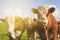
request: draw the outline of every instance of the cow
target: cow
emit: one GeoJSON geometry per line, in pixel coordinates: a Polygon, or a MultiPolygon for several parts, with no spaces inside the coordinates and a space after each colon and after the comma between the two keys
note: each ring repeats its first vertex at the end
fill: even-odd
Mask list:
{"type": "Polygon", "coordinates": [[[26,27],[27,31],[28,40],[36,40],[36,31],[37,19],[35,18],[28,17],[24,19],[26,20],[25,21],[27,25],[26,27]]]}
{"type": "Polygon", "coordinates": [[[60,21],[57,21],[58,25],[58,34],[57,35],[59,36],[57,36],[59,40],[60,36],[60,21]]]}
{"type": "Polygon", "coordinates": [[[8,16],[7,18],[6,16],[7,28],[7,32],[9,39],[10,40],[20,40],[22,35],[25,30],[25,21],[21,18],[17,16],[8,16]]]}
{"type": "Polygon", "coordinates": [[[32,12],[38,15],[38,22],[37,31],[39,35],[41,38],[41,40],[56,40],[57,34],[58,29],[57,31],[58,28],[58,25],[56,20],[52,14],[55,10],[55,7],[51,7],[50,9],[48,5],[42,5],[37,8],[39,9],[33,8],[32,7],[32,12]]]}

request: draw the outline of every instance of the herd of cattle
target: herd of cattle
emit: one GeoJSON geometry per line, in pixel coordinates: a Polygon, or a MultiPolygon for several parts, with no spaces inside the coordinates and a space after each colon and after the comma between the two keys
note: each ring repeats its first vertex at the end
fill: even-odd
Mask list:
{"type": "Polygon", "coordinates": [[[59,35],[60,33],[59,29],[60,31],[60,24],[59,26],[60,23],[57,23],[57,22],[53,15],[52,14],[55,10],[54,6],[53,8],[52,6],[50,9],[48,5],[42,5],[37,8],[39,9],[33,8],[32,7],[32,11],[33,13],[38,15],[38,19],[34,18],[24,18],[24,19],[17,16],[8,16],[6,19],[7,26],[8,28],[7,29],[9,40],[20,40],[22,35],[26,28],[27,32],[28,38],[28,40],[36,40],[36,31],[38,33],[41,38],[41,40],[57,40],[58,33],[59,35]]]}

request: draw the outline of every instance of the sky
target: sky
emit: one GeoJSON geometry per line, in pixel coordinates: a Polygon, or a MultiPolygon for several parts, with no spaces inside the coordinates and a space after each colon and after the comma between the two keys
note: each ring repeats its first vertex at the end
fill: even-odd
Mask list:
{"type": "Polygon", "coordinates": [[[3,18],[7,16],[5,15],[12,15],[10,14],[15,15],[17,15],[23,18],[26,17],[33,17],[37,18],[37,15],[32,13],[31,8],[35,7],[33,8],[39,8],[37,7],[43,4],[46,4],[50,6],[55,6],[56,8],[56,10],[53,14],[56,19],[56,20],[60,20],[60,0],[0,0],[0,17],[3,18]]]}

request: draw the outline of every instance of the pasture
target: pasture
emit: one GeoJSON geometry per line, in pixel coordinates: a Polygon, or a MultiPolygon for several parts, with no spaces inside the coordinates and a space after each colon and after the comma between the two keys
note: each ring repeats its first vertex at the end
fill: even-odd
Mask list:
{"type": "MultiPolygon", "coordinates": [[[[1,23],[0,24],[0,40],[8,40],[9,39],[7,35],[7,28],[6,30],[7,27],[5,22],[1,23]]],[[[27,32],[26,29],[22,36],[21,40],[27,40],[27,32]]],[[[41,40],[38,35],[37,33],[37,40],[41,40]]],[[[60,40],[59,38],[58,40],[60,40]]]]}

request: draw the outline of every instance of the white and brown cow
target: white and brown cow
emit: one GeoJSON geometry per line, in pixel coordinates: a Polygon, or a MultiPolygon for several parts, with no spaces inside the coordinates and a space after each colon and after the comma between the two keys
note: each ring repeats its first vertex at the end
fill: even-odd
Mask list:
{"type": "Polygon", "coordinates": [[[21,37],[23,32],[24,32],[25,28],[25,23],[23,19],[17,16],[8,16],[6,19],[8,26],[7,30],[9,38],[9,40],[20,40],[21,37]]]}
{"type": "Polygon", "coordinates": [[[37,31],[39,34],[41,38],[41,40],[56,40],[57,34],[58,25],[56,21],[56,20],[52,14],[55,10],[54,6],[53,8],[52,6],[50,9],[48,5],[42,5],[37,8],[39,9],[32,8],[32,12],[38,15],[38,22],[37,31]]]}

